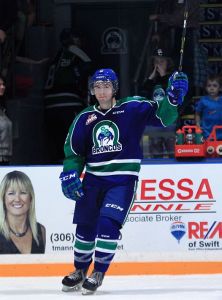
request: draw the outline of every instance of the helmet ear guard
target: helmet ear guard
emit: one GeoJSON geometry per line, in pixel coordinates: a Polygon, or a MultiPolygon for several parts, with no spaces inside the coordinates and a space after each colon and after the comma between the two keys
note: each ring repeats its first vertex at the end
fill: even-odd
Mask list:
{"type": "Polygon", "coordinates": [[[99,81],[102,82],[111,82],[113,87],[113,95],[115,95],[117,93],[118,89],[118,79],[115,72],[111,69],[99,69],[93,74],[89,81],[89,90],[91,94],[91,95],[95,95],[94,88],[94,84],[99,81]]]}

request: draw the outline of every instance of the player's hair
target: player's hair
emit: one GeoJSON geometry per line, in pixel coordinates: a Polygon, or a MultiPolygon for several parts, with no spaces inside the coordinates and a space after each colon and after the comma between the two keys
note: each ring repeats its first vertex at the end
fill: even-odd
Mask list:
{"type": "Polygon", "coordinates": [[[10,230],[7,218],[6,208],[5,201],[5,196],[6,192],[8,189],[10,187],[16,190],[17,189],[26,190],[29,194],[31,198],[30,207],[28,212],[27,221],[27,225],[31,227],[32,234],[37,244],[39,245],[38,237],[37,232],[37,225],[35,209],[35,196],[33,186],[29,177],[24,173],[20,171],[14,171],[7,173],[3,179],[0,185],[0,232],[4,235],[6,239],[10,239],[10,230]]]}

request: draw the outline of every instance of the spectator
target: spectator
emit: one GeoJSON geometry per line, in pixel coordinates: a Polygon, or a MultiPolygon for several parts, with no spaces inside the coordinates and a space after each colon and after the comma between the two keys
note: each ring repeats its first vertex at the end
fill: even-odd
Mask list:
{"type": "Polygon", "coordinates": [[[27,175],[20,171],[13,171],[5,175],[0,185],[0,254],[17,254],[40,253],[45,253],[45,227],[36,221],[35,206],[35,197],[33,187],[31,181],[27,175]]]}
{"type": "MultiPolygon", "coordinates": [[[[172,73],[174,69],[174,63],[172,59],[167,52],[160,48],[156,48],[151,59],[151,65],[149,69],[148,77],[144,81],[141,90],[140,94],[146,97],[155,101],[160,101],[164,98],[165,94],[165,90],[167,89],[168,83],[169,78],[172,73]]],[[[175,130],[175,125],[172,125],[166,128],[150,127],[152,126],[147,127],[147,132],[149,136],[149,153],[152,158],[159,158],[164,156],[169,157],[174,157],[175,130]]]]}
{"type": "Polygon", "coordinates": [[[10,119],[7,116],[5,112],[4,102],[5,86],[5,82],[2,76],[0,75],[0,126],[0,165],[8,165],[10,161],[12,154],[12,123],[10,119]]]}
{"type": "Polygon", "coordinates": [[[61,163],[63,159],[63,146],[68,129],[76,114],[80,112],[87,105],[88,87],[88,78],[90,74],[91,60],[87,54],[81,49],[82,45],[82,40],[80,34],[69,28],[65,28],[60,35],[61,47],[56,55],[49,68],[47,81],[45,87],[45,114],[47,137],[49,143],[48,148],[50,157],[49,160],[50,163],[61,163]]]}
{"type": "MultiPolygon", "coordinates": [[[[205,87],[207,94],[208,95],[202,96],[196,105],[196,113],[195,117],[197,126],[200,126],[203,131],[203,135],[204,139],[207,139],[215,125],[222,125],[222,98],[221,94],[222,86],[221,80],[219,75],[209,75],[208,79],[207,79],[205,87]]],[[[217,140],[222,140],[222,130],[219,130],[216,132],[217,136],[217,140]]]]}
{"type": "Polygon", "coordinates": [[[161,85],[161,86],[164,90],[166,89],[168,85],[168,81],[170,76],[174,70],[174,63],[172,59],[167,52],[167,51],[161,48],[156,48],[158,49],[155,49],[152,57],[151,58],[151,62],[149,67],[148,65],[148,77],[145,78],[141,88],[140,96],[141,94],[150,99],[152,99],[155,88],[157,85],[161,85]]]}

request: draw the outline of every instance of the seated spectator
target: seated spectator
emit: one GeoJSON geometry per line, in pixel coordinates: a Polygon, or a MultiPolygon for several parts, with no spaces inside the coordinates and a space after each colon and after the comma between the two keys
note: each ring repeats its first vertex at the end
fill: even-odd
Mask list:
{"type": "Polygon", "coordinates": [[[5,112],[4,103],[5,86],[5,82],[2,76],[0,75],[0,125],[0,165],[8,165],[10,161],[12,154],[12,123],[10,119],[7,116],[5,112]]]}
{"type": "Polygon", "coordinates": [[[47,148],[49,159],[49,163],[61,163],[63,159],[63,147],[67,132],[76,114],[78,113],[87,106],[88,86],[88,79],[90,74],[91,64],[91,60],[87,54],[81,49],[82,45],[82,39],[80,34],[69,28],[65,28],[60,35],[61,47],[58,51],[49,68],[47,81],[45,87],[45,120],[47,135],[47,140],[48,144],[47,148]]]}
{"type": "Polygon", "coordinates": [[[143,85],[142,83],[140,95],[142,95],[148,98],[148,99],[152,99],[155,88],[155,87],[160,85],[162,89],[166,89],[168,85],[168,80],[174,69],[174,63],[172,59],[167,52],[167,51],[161,48],[156,48],[158,49],[155,49],[150,61],[150,66],[148,66],[148,75],[144,80],[143,85]]]}
{"type": "MultiPolygon", "coordinates": [[[[174,69],[174,63],[172,59],[167,52],[167,51],[160,48],[156,48],[151,58],[151,62],[148,73],[148,77],[144,81],[142,85],[140,95],[144,96],[155,101],[160,101],[164,98],[166,89],[168,85],[168,80],[174,69]]],[[[173,125],[167,128],[148,127],[147,132],[149,136],[149,153],[152,158],[170,157],[174,156],[175,130],[175,126],[173,125]]]]}
{"type": "MultiPolygon", "coordinates": [[[[219,75],[209,75],[208,79],[207,79],[205,87],[206,91],[206,95],[202,96],[196,105],[196,116],[195,114],[196,125],[201,127],[203,131],[203,135],[204,139],[207,139],[215,125],[222,125],[222,97],[221,93],[222,89],[222,85],[221,80],[219,75]]],[[[217,140],[222,140],[222,130],[218,130],[216,133],[217,135],[217,140]]]]}

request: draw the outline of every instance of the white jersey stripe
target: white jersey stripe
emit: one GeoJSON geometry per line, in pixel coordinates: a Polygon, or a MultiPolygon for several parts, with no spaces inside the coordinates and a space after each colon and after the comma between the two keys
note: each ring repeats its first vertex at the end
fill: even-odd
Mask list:
{"type": "Polygon", "coordinates": [[[140,159],[114,159],[116,160],[105,161],[93,163],[87,163],[87,165],[91,167],[103,165],[108,165],[114,163],[125,163],[123,164],[132,163],[139,163],[140,165],[141,161],[140,159]]]}
{"type": "Polygon", "coordinates": [[[87,173],[90,173],[97,176],[105,176],[120,175],[133,175],[138,176],[139,174],[139,172],[127,171],[121,171],[105,172],[98,172],[98,171],[96,172],[87,170],[87,173]]]}

